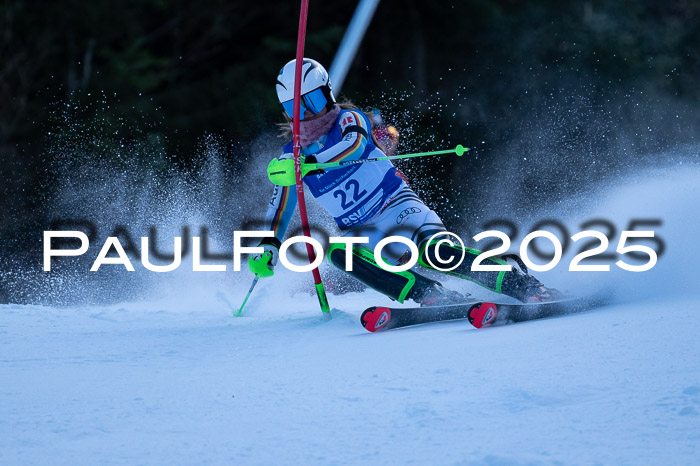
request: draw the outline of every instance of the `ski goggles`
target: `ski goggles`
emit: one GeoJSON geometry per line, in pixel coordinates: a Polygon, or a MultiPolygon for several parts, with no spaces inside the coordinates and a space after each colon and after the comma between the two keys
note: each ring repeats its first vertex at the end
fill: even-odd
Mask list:
{"type": "MultiPolygon", "coordinates": [[[[304,114],[307,110],[315,114],[321,112],[328,102],[323,87],[320,87],[301,96],[300,109],[300,120],[304,120],[304,114]]],[[[294,104],[294,99],[283,102],[282,103],[284,110],[289,118],[293,118],[294,104]]]]}

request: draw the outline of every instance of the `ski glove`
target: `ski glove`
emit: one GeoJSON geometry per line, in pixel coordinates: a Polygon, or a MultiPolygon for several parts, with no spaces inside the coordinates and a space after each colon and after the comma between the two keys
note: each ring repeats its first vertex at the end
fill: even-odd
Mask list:
{"type": "Polygon", "coordinates": [[[276,238],[264,238],[259,245],[264,248],[264,252],[253,255],[249,257],[248,264],[249,270],[257,276],[262,278],[269,277],[274,275],[274,268],[277,264],[280,241],[276,238]]]}

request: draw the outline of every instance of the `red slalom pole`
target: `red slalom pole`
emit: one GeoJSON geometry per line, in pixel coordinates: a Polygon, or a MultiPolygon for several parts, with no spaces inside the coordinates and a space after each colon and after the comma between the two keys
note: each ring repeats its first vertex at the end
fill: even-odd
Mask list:
{"type": "MultiPolygon", "coordinates": [[[[301,76],[303,61],[308,5],[308,0],[302,0],[300,14],[296,58],[294,89],[293,128],[293,151],[295,174],[295,182],[303,234],[307,237],[311,237],[305,201],[300,154],[301,150],[300,143],[300,110],[301,76]]],[[[330,309],[318,267],[312,270],[315,286],[322,312],[330,318],[330,309]]],[[[316,255],[313,246],[307,242],[306,247],[310,264],[316,260],[316,255]]]]}

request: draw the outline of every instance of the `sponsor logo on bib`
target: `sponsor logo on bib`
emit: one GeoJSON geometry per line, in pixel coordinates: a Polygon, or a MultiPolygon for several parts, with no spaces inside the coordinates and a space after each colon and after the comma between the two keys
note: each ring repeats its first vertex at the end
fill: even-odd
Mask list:
{"type": "Polygon", "coordinates": [[[421,209],[417,207],[409,207],[411,208],[404,209],[399,215],[396,220],[396,224],[400,224],[404,223],[411,214],[420,213],[421,209]]]}

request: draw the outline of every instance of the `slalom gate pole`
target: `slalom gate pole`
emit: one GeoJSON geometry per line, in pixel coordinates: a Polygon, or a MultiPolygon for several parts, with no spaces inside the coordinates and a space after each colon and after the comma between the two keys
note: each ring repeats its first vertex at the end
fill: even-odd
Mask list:
{"type": "MultiPolygon", "coordinates": [[[[293,154],[294,160],[295,182],[303,234],[307,237],[311,237],[304,195],[302,176],[302,168],[300,156],[301,151],[300,142],[300,104],[302,63],[304,51],[306,26],[309,0],[301,0],[301,4],[296,54],[296,62],[294,86],[293,127],[293,154]]],[[[314,282],[322,313],[330,319],[330,309],[318,267],[315,267],[312,271],[314,282]]],[[[316,255],[313,246],[307,242],[306,247],[310,265],[316,261],[316,255]]]]}

